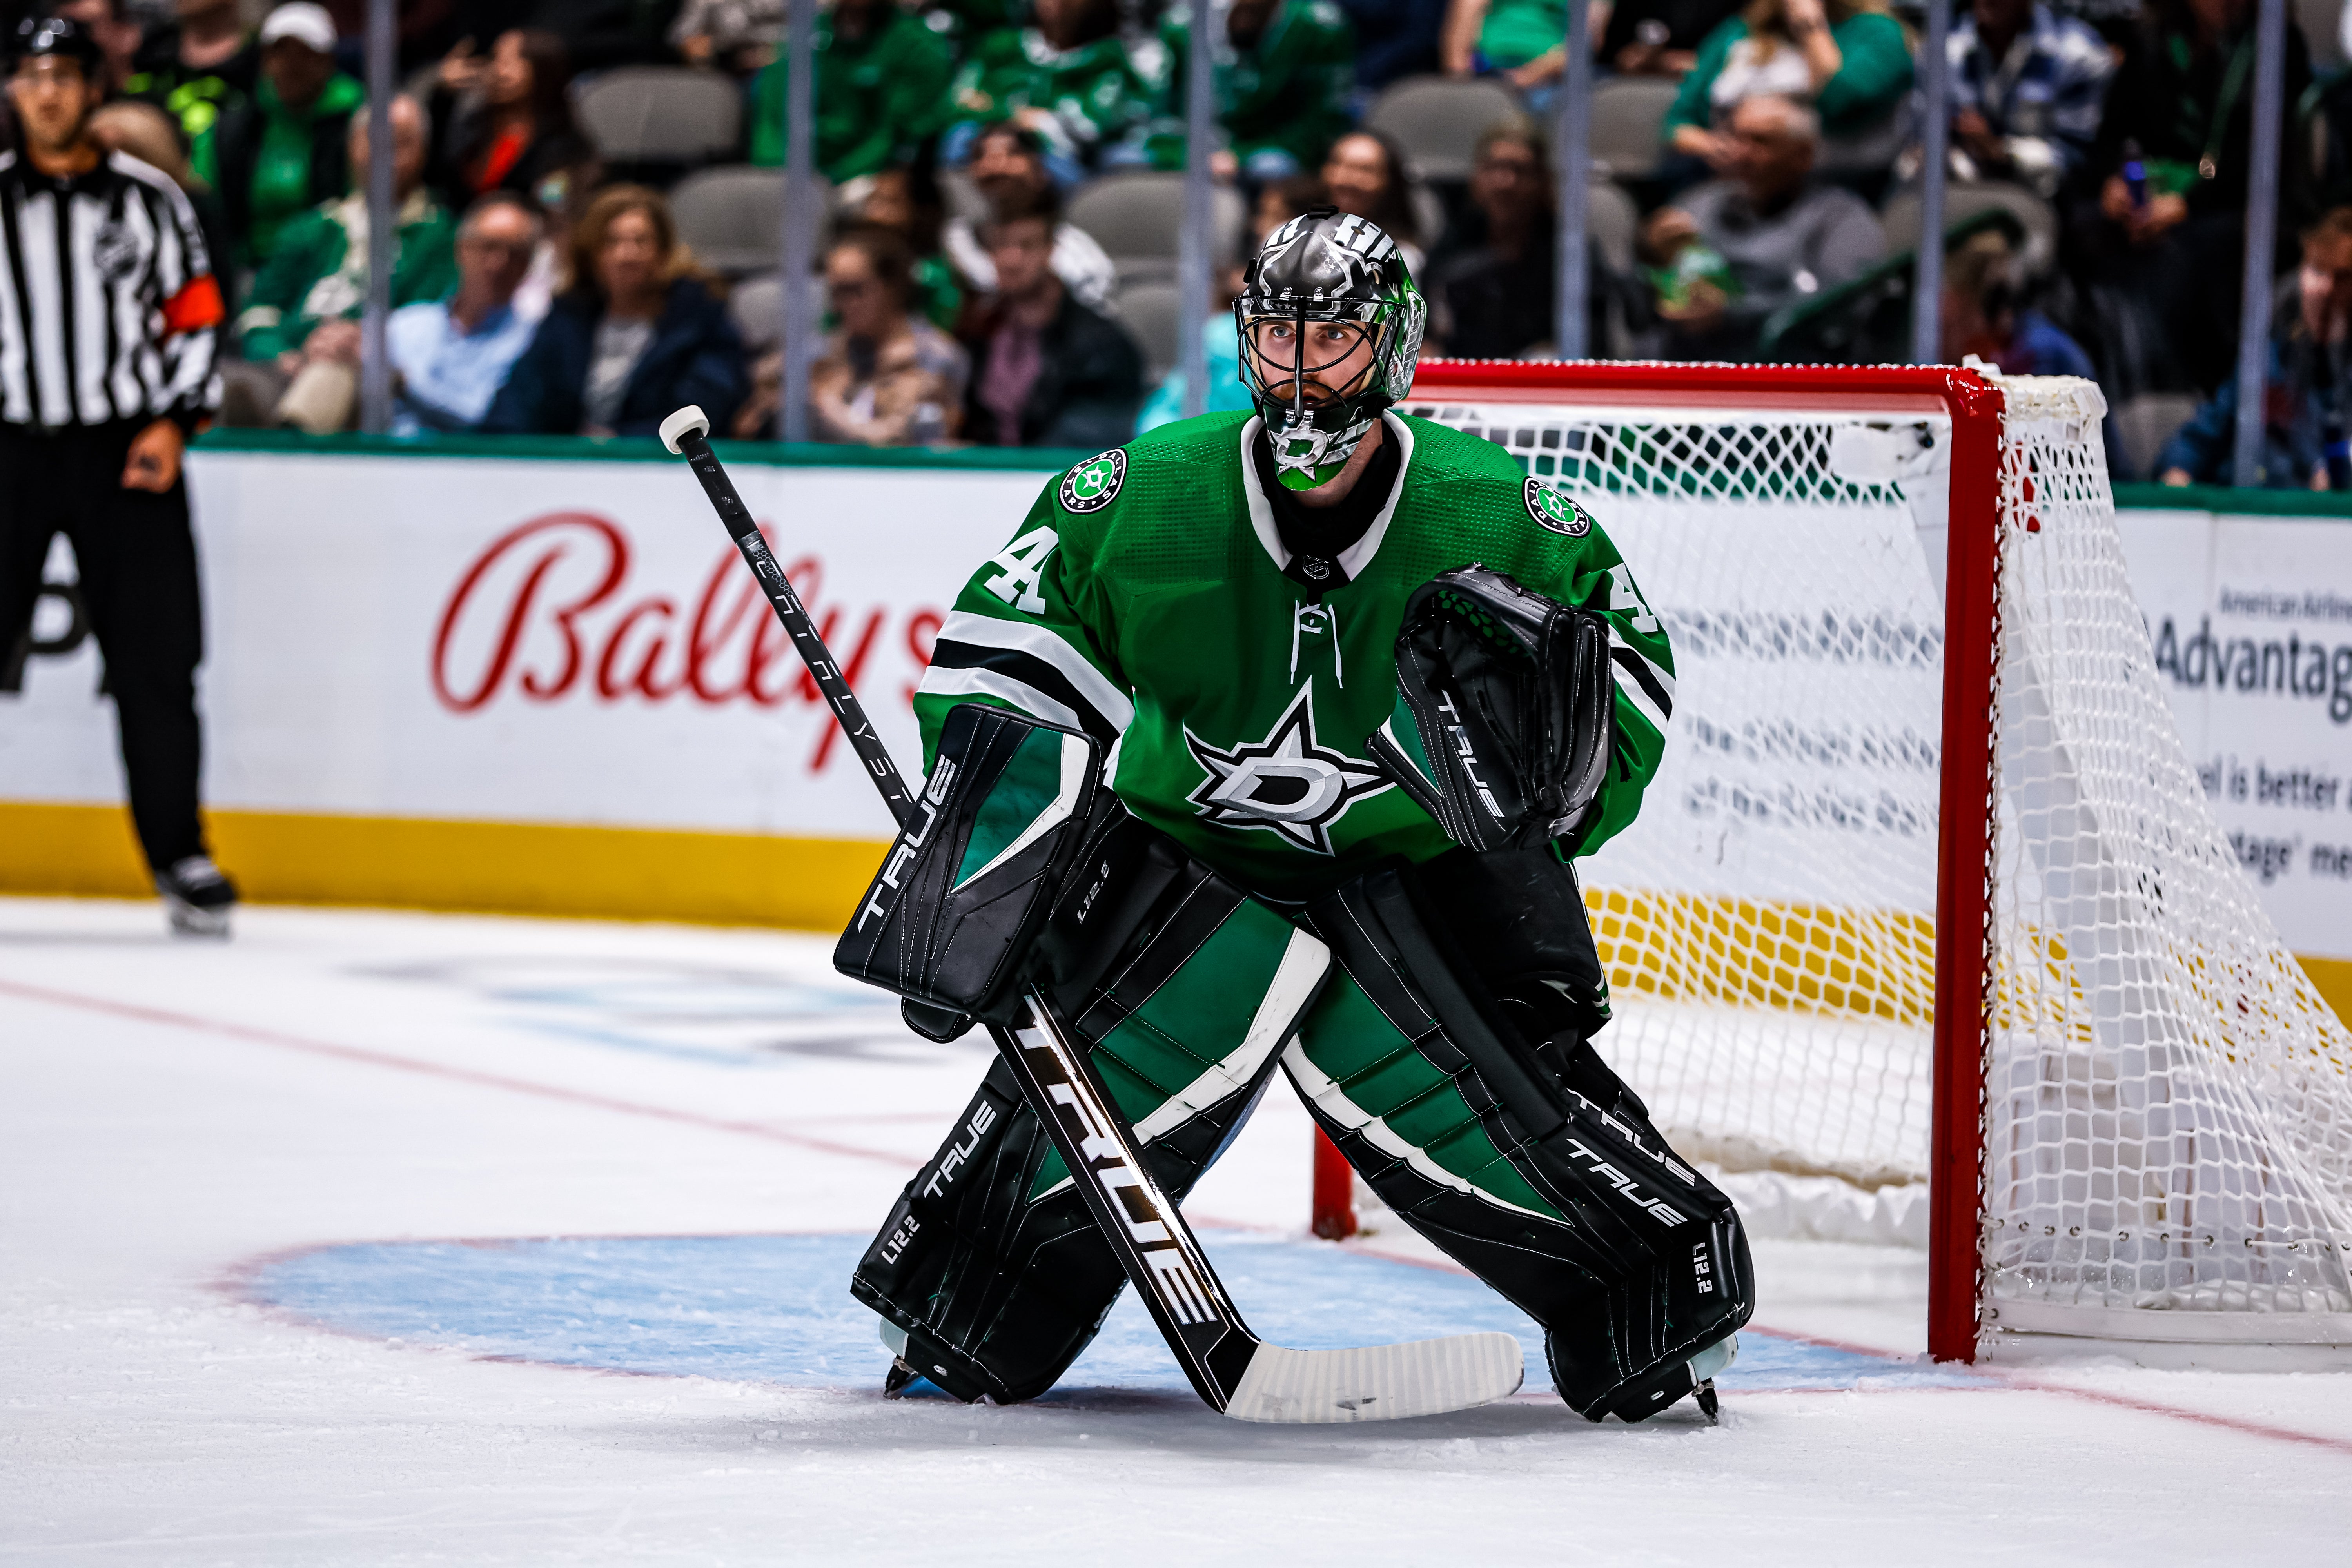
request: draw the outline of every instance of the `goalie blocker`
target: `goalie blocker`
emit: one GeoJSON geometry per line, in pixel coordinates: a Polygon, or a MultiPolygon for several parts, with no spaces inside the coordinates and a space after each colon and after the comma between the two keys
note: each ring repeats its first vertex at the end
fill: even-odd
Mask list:
{"type": "MultiPolygon", "coordinates": [[[[1235,1135],[1280,1060],[1343,1152],[1399,1215],[1544,1324],[1556,1386],[1582,1415],[1638,1419],[1703,1386],[1752,1297],[1747,1246],[1728,1201],[1664,1148],[1641,1105],[1593,1054],[1586,1037],[1606,1019],[1606,993],[1571,872],[1548,850],[1449,855],[1422,867],[1388,866],[1312,906],[1296,925],[1194,860],[1104,793],[1071,800],[1063,759],[1087,739],[1002,710],[967,704],[950,714],[924,804],[836,952],[837,964],[929,1008],[985,1016],[1027,982],[1043,983],[1086,1047],[1171,1195],[1182,1196],[1235,1135]]],[[[854,1274],[853,1294],[882,1315],[900,1360],[894,1384],[918,1373],[961,1399],[1024,1400],[1048,1389],[1097,1332],[1124,1279],[1042,1130],[1000,1065],[905,1192],[854,1274]]]]}

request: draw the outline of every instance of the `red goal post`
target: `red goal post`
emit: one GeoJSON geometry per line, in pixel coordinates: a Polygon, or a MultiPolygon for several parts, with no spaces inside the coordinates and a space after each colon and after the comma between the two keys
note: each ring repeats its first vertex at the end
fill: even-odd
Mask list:
{"type": "MultiPolygon", "coordinates": [[[[2281,947],[2211,826],[2152,676],[2115,537],[2095,387],[1948,367],[1792,367],[1433,361],[1399,409],[1500,440],[1535,478],[1576,495],[1610,531],[1675,640],[1680,686],[1665,763],[1633,829],[1586,863],[1589,901],[1622,1006],[1601,1045],[1685,1152],[1730,1167],[1927,1185],[1931,1354],[1962,1362],[2012,1330],[2160,1340],[2352,1342],[2352,1045],[2281,947]]],[[[1316,1233],[1347,1235],[1350,1185],[1318,1136],[1316,1233]]]]}

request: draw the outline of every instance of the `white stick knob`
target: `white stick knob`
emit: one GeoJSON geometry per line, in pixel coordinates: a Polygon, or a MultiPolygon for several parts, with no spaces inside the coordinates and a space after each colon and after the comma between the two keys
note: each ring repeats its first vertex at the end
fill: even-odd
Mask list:
{"type": "Polygon", "coordinates": [[[674,454],[680,454],[682,438],[691,433],[708,436],[710,429],[709,418],[698,405],[688,405],[679,408],[663,421],[659,428],[659,436],[667,449],[674,454]]]}

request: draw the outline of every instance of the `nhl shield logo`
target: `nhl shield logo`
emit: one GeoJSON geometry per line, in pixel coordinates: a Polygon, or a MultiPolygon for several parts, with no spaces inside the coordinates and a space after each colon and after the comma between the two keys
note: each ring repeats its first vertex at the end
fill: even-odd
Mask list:
{"type": "Polygon", "coordinates": [[[1593,527],[1593,519],[1575,501],[1530,477],[1525,481],[1524,500],[1531,519],[1540,527],[1570,537],[1580,538],[1588,534],[1593,527]]]}
{"type": "Polygon", "coordinates": [[[1058,498],[1063,508],[1071,513],[1083,514],[1096,511],[1109,504],[1116,497],[1123,483],[1127,462],[1124,450],[1114,447],[1076,465],[1066,473],[1059,486],[1058,498]]]}

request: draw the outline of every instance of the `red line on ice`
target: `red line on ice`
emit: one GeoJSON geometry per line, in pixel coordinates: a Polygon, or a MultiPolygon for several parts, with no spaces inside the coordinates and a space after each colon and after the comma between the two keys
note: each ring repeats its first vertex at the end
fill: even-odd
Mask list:
{"type": "Polygon", "coordinates": [[[899,1170],[915,1170],[922,1162],[900,1155],[796,1133],[772,1125],[719,1118],[478,1071],[421,1061],[389,1053],[310,1039],[260,1027],[0,980],[0,992],[45,1004],[86,1010],[144,1023],[193,1030],[334,1059],[389,1068],[678,1124],[748,1136],[845,1157],[887,1163],[899,1170]]]}

